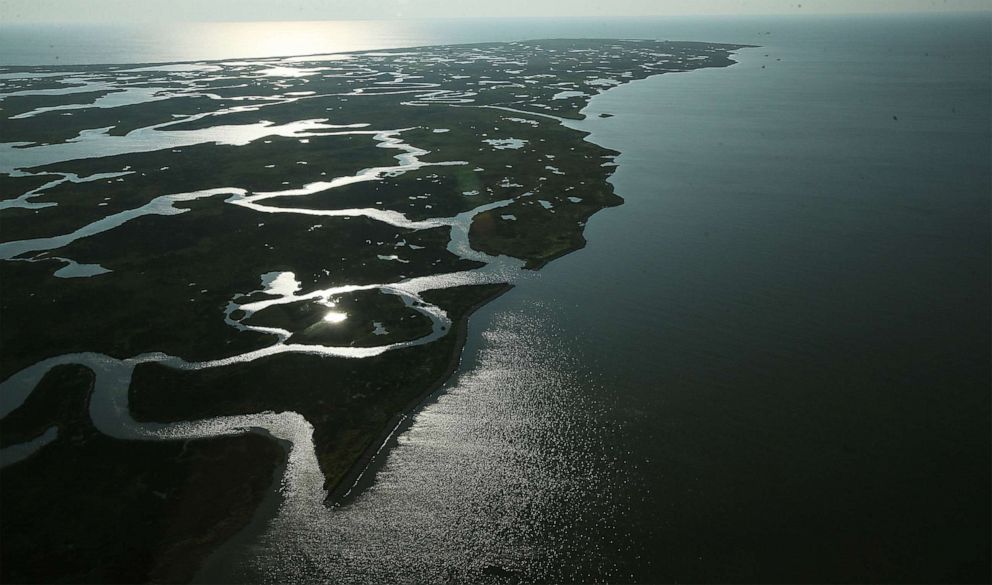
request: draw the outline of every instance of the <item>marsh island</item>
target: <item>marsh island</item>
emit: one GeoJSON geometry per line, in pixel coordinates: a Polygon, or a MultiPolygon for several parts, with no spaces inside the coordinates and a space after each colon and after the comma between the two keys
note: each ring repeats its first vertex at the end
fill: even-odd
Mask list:
{"type": "Polygon", "coordinates": [[[584,246],[584,224],[594,213],[623,202],[609,182],[618,153],[592,143],[562,120],[579,119],[590,97],[611,87],[661,73],[727,66],[739,46],[681,42],[590,40],[544,40],[285,58],[172,64],[0,69],[0,349],[0,446],[4,519],[0,536],[3,581],[183,581],[191,578],[203,556],[246,527],[276,489],[280,510],[318,502],[329,506],[348,493],[363,460],[401,419],[455,370],[469,314],[546,263],[584,246]]]}

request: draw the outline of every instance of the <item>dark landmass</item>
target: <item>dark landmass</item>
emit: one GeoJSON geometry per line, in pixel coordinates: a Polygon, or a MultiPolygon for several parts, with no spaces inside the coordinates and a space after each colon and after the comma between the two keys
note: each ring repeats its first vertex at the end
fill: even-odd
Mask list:
{"type": "Polygon", "coordinates": [[[191,579],[201,557],[244,527],[268,491],[285,459],[283,449],[268,438],[252,435],[192,441],[139,442],[116,440],[99,433],[89,420],[88,410],[93,374],[79,366],[63,366],[52,369],[20,409],[6,417],[0,430],[0,443],[4,446],[40,435],[50,425],[58,428],[58,438],[29,459],[0,470],[0,500],[3,504],[0,579],[5,583],[61,582],[66,583],[102,583],[183,582],[191,579]]]}
{"type": "Polygon", "coordinates": [[[56,252],[83,263],[97,262],[114,272],[95,278],[56,279],[50,275],[60,262],[7,262],[2,265],[4,285],[0,290],[0,311],[4,319],[0,342],[4,350],[0,363],[0,376],[5,377],[45,357],[81,351],[96,351],[123,358],[151,351],[162,351],[189,359],[207,359],[232,355],[271,345],[274,336],[232,329],[221,317],[229,300],[259,288],[259,274],[291,269],[308,288],[323,288],[344,284],[367,284],[396,281],[400,275],[408,277],[478,267],[478,263],[460,260],[443,248],[448,235],[437,229],[412,232],[360,217],[350,219],[349,229],[309,229],[325,220],[287,214],[260,214],[216,200],[202,200],[190,203],[193,212],[170,217],[145,216],[99,236],[79,240],[56,252]],[[423,249],[404,248],[407,265],[377,259],[400,239],[419,246],[423,249]],[[369,239],[385,242],[383,249],[365,245],[369,239]],[[43,300],[23,293],[40,289],[43,300]],[[51,280],[49,287],[39,288],[39,284],[51,280]],[[90,318],[79,313],[84,307],[90,318]]]}
{"type": "MultiPolygon", "coordinates": [[[[599,210],[622,203],[609,182],[617,153],[591,143],[560,120],[577,118],[591,96],[610,87],[660,73],[730,65],[732,45],[643,41],[555,40],[422,48],[354,55],[340,61],[257,60],[198,64],[182,71],[109,65],[51,68],[65,76],[3,80],[6,92],[69,88],[74,94],[10,96],[0,101],[0,137],[19,146],[0,145],[6,171],[0,177],[0,305],[0,381],[49,356],[95,351],[120,360],[157,351],[191,361],[222,360],[281,343],[279,334],[257,327],[284,329],[291,345],[366,348],[412,342],[361,360],[293,351],[205,369],[179,370],[154,360],[137,366],[127,391],[135,420],[168,423],[264,412],[298,412],[313,425],[316,456],[332,499],[397,421],[446,380],[457,365],[469,313],[509,288],[508,276],[427,287],[417,302],[435,305],[451,320],[439,340],[417,344],[435,325],[425,311],[381,287],[420,277],[485,271],[486,263],[448,247],[458,221],[466,221],[470,247],[491,257],[510,256],[531,270],[583,246],[585,221],[599,210]],[[343,286],[374,286],[321,299],[282,296],[264,288],[267,277],[278,274],[296,281],[300,295],[343,286]],[[140,88],[159,96],[114,108],[95,107],[104,96],[140,88]],[[62,278],[56,273],[72,262],[106,269],[92,277],[62,278]],[[328,306],[348,317],[334,326],[324,322],[328,306]],[[254,312],[243,307],[266,298],[277,302],[254,312]]],[[[204,555],[247,524],[285,458],[281,445],[257,433],[191,441],[122,441],[103,436],[90,424],[86,408],[93,377],[81,366],[53,369],[25,403],[1,420],[3,447],[33,439],[55,424],[59,437],[26,459],[3,468],[2,576],[4,581],[180,581],[189,579],[204,555]]],[[[31,75],[31,68],[0,68],[0,72],[31,75]]]]}
{"type": "MultiPolygon", "coordinates": [[[[431,344],[395,350],[367,359],[330,359],[298,354],[285,354],[261,359],[240,367],[181,372],[155,363],[137,367],[130,389],[132,414],[139,420],[176,421],[268,411],[296,411],[308,419],[315,427],[314,440],[326,487],[333,489],[361,455],[396,415],[403,413],[448,376],[456,363],[463,340],[455,335],[448,335],[431,344]]],[[[472,309],[504,291],[506,285],[483,285],[433,291],[424,295],[425,300],[444,302],[455,322],[462,323],[472,309]]]]}

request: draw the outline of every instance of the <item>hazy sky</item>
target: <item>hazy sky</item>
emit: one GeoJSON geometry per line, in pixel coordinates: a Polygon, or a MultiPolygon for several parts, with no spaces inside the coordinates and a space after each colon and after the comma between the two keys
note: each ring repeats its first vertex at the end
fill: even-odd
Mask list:
{"type": "Polygon", "coordinates": [[[989,10],[991,0],[0,0],[0,22],[32,21],[197,20],[309,20],[457,17],[596,16],[627,16],[681,14],[727,14],[814,13],[989,10]]]}

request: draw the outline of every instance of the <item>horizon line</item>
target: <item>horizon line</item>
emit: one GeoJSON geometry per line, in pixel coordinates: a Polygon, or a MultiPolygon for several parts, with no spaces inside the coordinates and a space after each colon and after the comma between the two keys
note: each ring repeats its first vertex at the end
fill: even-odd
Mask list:
{"type": "Polygon", "coordinates": [[[906,10],[873,10],[834,12],[827,11],[748,13],[692,13],[688,12],[637,14],[587,15],[533,15],[521,16],[487,15],[422,17],[360,18],[353,17],[288,20],[264,19],[254,19],[232,20],[222,19],[182,20],[131,19],[109,20],[55,20],[51,19],[37,20],[28,19],[18,20],[14,19],[6,20],[0,27],[23,24],[28,25],[50,24],[55,25],[114,25],[147,24],[276,23],[362,22],[419,22],[465,20],[539,20],[624,19],[667,18],[757,18],[780,17],[822,17],[865,16],[978,15],[992,16],[992,6],[986,9],[974,10],[948,10],[928,9],[906,10]]]}

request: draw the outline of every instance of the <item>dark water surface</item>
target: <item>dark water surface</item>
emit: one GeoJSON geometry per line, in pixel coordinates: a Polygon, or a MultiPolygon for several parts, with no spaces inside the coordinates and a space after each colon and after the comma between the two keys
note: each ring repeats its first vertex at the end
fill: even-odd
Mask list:
{"type": "Polygon", "coordinates": [[[590,220],[587,249],[557,261],[474,317],[461,373],[398,440],[367,493],[331,516],[328,546],[340,552],[325,569],[337,579],[358,581],[370,575],[389,580],[508,578],[620,581],[954,581],[987,579],[989,570],[990,416],[990,217],[989,20],[928,18],[792,19],[765,23],[716,21],[671,36],[763,44],[741,53],[738,66],[656,77],[612,90],[594,99],[583,124],[595,141],[623,152],[613,183],[628,203],[590,220]]]}
{"type": "Polygon", "coordinates": [[[623,113],[588,125],[596,141],[624,152],[614,183],[629,204],[590,223],[590,248],[549,268],[543,286],[520,292],[565,306],[567,331],[603,390],[618,397],[607,419],[619,429],[612,437],[627,450],[634,488],[618,489],[624,520],[646,561],[630,564],[638,579],[692,581],[784,580],[851,581],[988,579],[989,573],[989,226],[990,208],[989,31],[970,24],[905,20],[833,26],[827,21],[798,31],[775,29],[762,49],[745,52],[737,68],[655,78],[603,95],[589,110],[623,113]]]}

